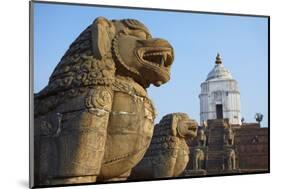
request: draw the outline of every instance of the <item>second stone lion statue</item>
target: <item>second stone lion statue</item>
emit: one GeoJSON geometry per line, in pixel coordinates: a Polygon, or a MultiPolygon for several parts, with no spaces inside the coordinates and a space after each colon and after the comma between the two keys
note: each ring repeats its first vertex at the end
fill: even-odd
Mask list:
{"type": "Polygon", "coordinates": [[[135,165],[142,159],[149,146],[153,132],[153,124],[156,113],[151,101],[147,95],[146,89],[151,84],[159,86],[167,82],[170,78],[170,69],[174,58],[173,47],[165,40],[152,37],[147,28],[140,22],[132,19],[116,20],[108,20],[100,16],[89,27],[85,29],[71,45],[58,64],[50,77],[48,85],[34,97],[34,133],[35,139],[34,150],[35,185],[40,186],[46,185],[69,184],[126,179],[135,165]]]}
{"type": "Polygon", "coordinates": [[[153,136],[151,143],[144,157],[138,165],[133,169],[130,179],[134,180],[143,179],[151,179],[162,178],[177,177],[183,172],[186,167],[189,160],[189,148],[186,142],[187,139],[195,138],[197,132],[197,128],[198,124],[195,120],[190,119],[188,115],[184,113],[173,113],[165,116],[161,119],[160,123],[155,125],[153,136]]]}

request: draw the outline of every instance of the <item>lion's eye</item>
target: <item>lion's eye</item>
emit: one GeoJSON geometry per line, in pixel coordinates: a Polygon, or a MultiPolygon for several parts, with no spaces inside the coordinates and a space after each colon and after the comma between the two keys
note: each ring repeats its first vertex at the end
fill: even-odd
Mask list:
{"type": "Polygon", "coordinates": [[[130,34],[132,35],[139,38],[143,39],[147,39],[147,35],[146,32],[145,32],[141,30],[135,30],[130,34]]]}

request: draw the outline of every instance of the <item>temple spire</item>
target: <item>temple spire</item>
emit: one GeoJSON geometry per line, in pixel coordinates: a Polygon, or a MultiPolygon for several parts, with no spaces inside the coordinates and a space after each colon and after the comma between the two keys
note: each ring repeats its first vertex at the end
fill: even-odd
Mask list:
{"type": "Polygon", "coordinates": [[[220,59],[220,54],[218,52],[217,54],[215,63],[218,64],[222,64],[221,57],[220,59]]]}

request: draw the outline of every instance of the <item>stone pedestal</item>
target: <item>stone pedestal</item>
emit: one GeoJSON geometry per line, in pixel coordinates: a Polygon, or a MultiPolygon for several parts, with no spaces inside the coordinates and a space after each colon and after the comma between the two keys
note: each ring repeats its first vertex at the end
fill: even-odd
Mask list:
{"type": "Polygon", "coordinates": [[[237,174],[241,173],[241,170],[239,169],[235,169],[233,170],[222,170],[222,172],[220,173],[225,174],[237,174]]]}
{"type": "Polygon", "coordinates": [[[203,176],[207,175],[207,171],[203,169],[200,169],[196,170],[189,170],[185,172],[187,174],[185,175],[192,176],[203,176]]]}

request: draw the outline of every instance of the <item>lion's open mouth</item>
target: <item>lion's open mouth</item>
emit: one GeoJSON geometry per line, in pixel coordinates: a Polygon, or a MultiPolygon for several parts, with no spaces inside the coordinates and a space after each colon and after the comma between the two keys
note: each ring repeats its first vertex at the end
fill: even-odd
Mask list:
{"type": "Polygon", "coordinates": [[[166,68],[170,67],[173,61],[173,57],[171,49],[167,48],[162,48],[158,49],[146,49],[145,52],[142,53],[141,59],[150,64],[152,64],[161,68],[166,68]]]}
{"type": "Polygon", "coordinates": [[[192,137],[196,137],[197,133],[198,127],[196,122],[192,120],[190,120],[189,123],[186,123],[189,125],[188,130],[188,136],[192,137]]]}
{"type": "Polygon", "coordinates": [[[191,125],[188,130],[194,133],[198,132],[197,131],[197,127],[194,123],[194,125],[191,125]]]}
{"type": "Polygon", "coordinates": [[[139,48],[137,51],[137,55],[140,60],[140,61],[144,66],[149,68],[149,70],[153,70],[156,75],[157,73],[157,77],[153,77],[155,78],[151,81],[155,86],[159,86],[166,82],[170,79],[170,68],[173,62],[173,57],[174,59],[172,48],[166,47],[146,47],[144,48],[139,48]]]}

